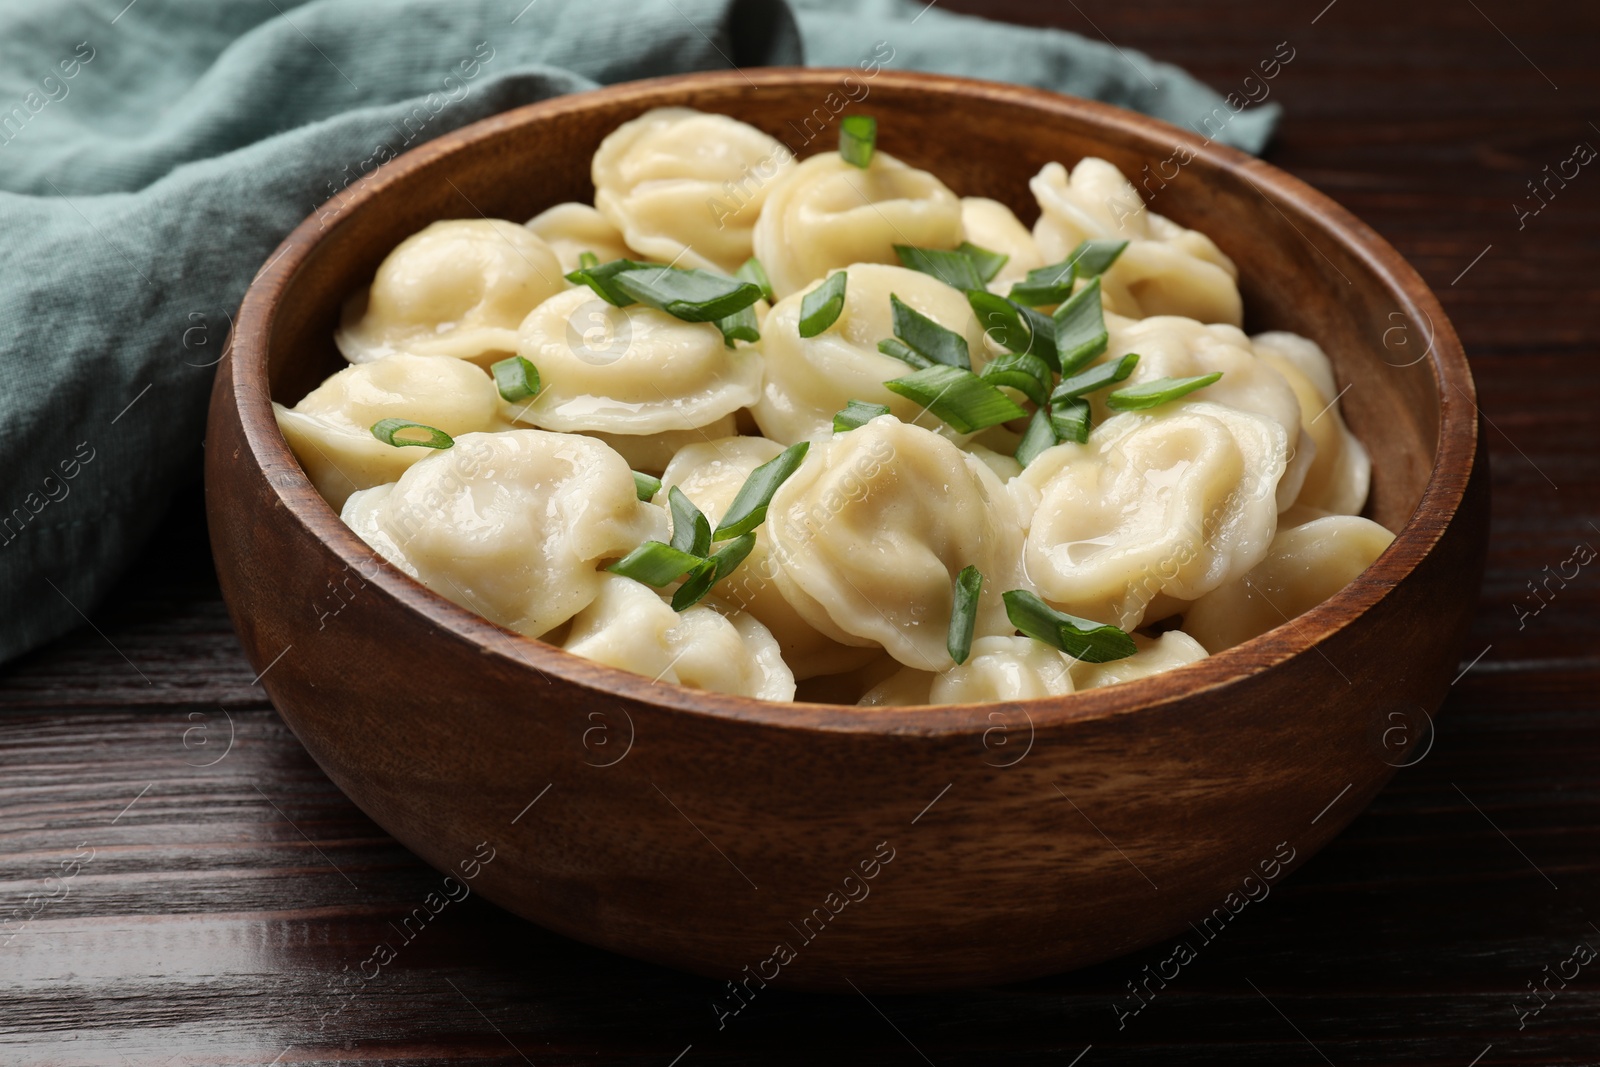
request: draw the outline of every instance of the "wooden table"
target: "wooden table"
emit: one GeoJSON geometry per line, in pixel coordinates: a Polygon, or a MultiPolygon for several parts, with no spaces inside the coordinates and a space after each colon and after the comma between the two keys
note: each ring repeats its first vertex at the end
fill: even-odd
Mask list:
{"type": "Polygon", "coordinates": [[[473,897],[452,905],[409,944],[393,924],[439,884],[439,876],[382,833],[328,782],[272,711],[238,650],[212,578],[198,487],[182,494],[157,542],[88,627],[0,673],[0,843],[0,956],[0,1064],[138,1064],[748,1063],[1351,1064],[1600,1064],[1600,960],[1579,964],[1600,941],[1600,562],[1532,594],[1581,544],[1600,545],[1600,364],[1593,313],[1600,296],[1600,168],[1586,167],[1534,215],[1527,183],[1569,158],[1578,141],[1600,146],[1599,18],[1592,4],[1441,0],[1410,4],[1189,2],[1051,4],[1013,0],[986,6],[990,16],[1074,30],[1179,63],[1226,92],[1286,40],[1296,55],[1270,87],[1288,115],[1268,158],[1339,199],[1390,239],[1436,287],[1472,355],[1493,452],[1494,538],[1479,620],[1432,745],[1333,845],[1237,920],[1119,1030],[1116,1006],[1170,951],[1163,945],[1092,969],[1020,985],[920,997],[822,997],[770,992],[721,1032],[709,1007],[718,985],[609,955],[540,931],[473,897]],[[383,941],[403,946],[385,968],[363,963],[383,941]]]}

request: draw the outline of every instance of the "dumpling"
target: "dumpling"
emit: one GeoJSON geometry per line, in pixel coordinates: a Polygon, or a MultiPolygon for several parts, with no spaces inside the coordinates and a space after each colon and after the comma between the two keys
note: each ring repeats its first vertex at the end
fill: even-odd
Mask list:
{"type": "MultiPolygon", "coordinates": [[[[755,546],[739,567],[713,589],[718,598],[750,613],[772,632],[797,680],[854,670],[881,653],[877,648],[846,646],[820,633],[787,602],[775,581],[776,564],[771,553],[770,535],[765,524],[757,528],[755,546]]],[[[753,470],[781,454],[783,446],[761,437],[728,436],[720,439],[689,444],[674,456],[662,476],[662,490],[655,500],[665,506],[668,490],[676,485],[716,526],[753,470]]]]}
{"type": "Polygon", "coordinates": [[[444,431],[452,436],[507,428],[499,413],[500,397],[490,377],[470,363],[434,357],[400,354],[345,368],[329,377],[291,409],[273,403],[278,425],[317,490],[338,511],[352,492],[395,481],[412,465],[434,453],[429,447],[389,445],[373,436],[371,426],[386,418],[402,418],[444,431]]]}
{"type": "Polygon", "coordinates": [[[962,240],[962,213],[959,198],[935,177],[878,150],[865,170],[847,162],[836,152],[821,153],[802,162],[774,185],[753,231],[754,250],[768,274],[777,297],[784,298],[837,269],[863,263],[898,264],[894,244],[953,250],[962,240]]]}
{"type": "Polygon", "coordinates": [[[613,450],[589,438],[529,429],[490,434],[468,434],[411,466],[396,482],[352,494],[342,512],[343,521],[386,559],[439,594],[507,628],[536,638],[549,632],[588,606],[600,592],[604,564],[623,556],[645,541],[666,539],[668,522],[665,510],[639,500],[630,468],[613,450]]]}
{"type": "Polygon", "coordinates": [[[1029,637],[995,635],[974,639],[967,661],[934,676],[927,701],[934,704],[975,703],[1018,700],[1063,695],[1075,689],[1071,671],[1075,659],[1051,646],[1029,637]]]}
{"type": "Polygon", "coordinates": [[[357,364],[401,352],[473,360],[485,365],[515,352],[517,327],[530,310],[567,287],[558,257],[545,242],[524,227],[505,220],[472,219],[435,222],[399,244],[380,265],[371,287],[348,300],[334,341],[347,360],[357,364]]]}
{"type": "Polygon", "coordinates": [[[902,666],[897,671],[867,690],[856,703],[859,707],[899,707],[929,704],[931,688],[937,673],[902,666]]]}
{"type": "MultiPolygon", "coordinates": [[[[1120,388],[1165,378],[1191,377],[1221,371],[1223,378],[1175,402],[1179,404],[1206,402],[1222,404],[1270,417],[1281,426],[1294,447],[1276,493],[1280,512],[1294,502],[1317,452],[1314,440],[1303,432],[1301,404],[1294,389],[1273,364],[1257,355],[1248,337],[1234,326],[1206,325],[1191,319],[1163,315],[1137,320],[1109,314],[1105,316],[1109,339],[1106,353],[1098,362],[1110,361],[1132,351],[1140,355],[1137,366],[1120,388]]],[[[1113,413],[1106,404],[1107,389],[1089,396],[1097,423],[1113,413]]]]}
{"type": "Polygon", "coordinates": [[[639,304],[618,309],[584,286],[568,290],[542,304],[522,321],[516,351],[538,368],[542,390],[530,401],[511,402],[506,409],[511,419],[550,430],[645,435],[705,428],[755,402],[761,393],[762,359],[752,347],[728,348],[715,324],[682,321],[663,311],[639,304]]]}
{"type": "Polygon", "coordinates": [[[1294,390],[1300,402],[1303,430],[1315,445],[1315,453],[1295,501],[1338,514],[1358,514],[1364,505],[1369,491],[1371,466],[1367,451],[1346,426],[1337,403],[1338,393],[1329,358],[1315,342],[1288,332],[1268,332],[1251,339],[1258,357],[1279,372],[1294,390]]]}
{"type": "Polygon", "coordinates": [[[729,414],[704,426],[686,430],[668,430],[653,434],[636,435],[598,431],[583,431],[586,435],[602,441],[622,455],[633,470],[659,476],[677,453],[688,446],[735,435],[738,431],[736,414],[729,414]]]}
{"type": "Polygon", "coordinates": [[[553,206],[528,221],[525,226],[548,245],[556,256],[564,273],[580,268],[582,252],[592,252],[601,263],[623,258],[635,259],[640,258],[626,246],[622,234],[613,223],[592,206],[575,202],[567,202],[553,206]]]}
{"type": "Polygon", "coordinates": [[[982,331],[964,295],[932,276],[897,266],[858,264],[848,268],[844,306],[835,324],[812,338],[802,338],[798,331],[804,297],[813,285],[780,300],[767,317],[760,345],[766,372],[759,401],[753,412],[764,435],[785,445],[832,432],[832,417],[853,399],[884,404],[902,421],[922,420],[921,425],[940,425],[938,418],[924,414],[920,405],[885,388],[882,382],[914,373],[908,364],[878,351],[878,342],[894,336],[890,295],[966,338],[975,369],[982,369],[986,350],[982,331]]]}
{"type": "Polygon", "coordinates": [[[733,274],[752,253],[751,231],[771,192],[794,167],[794,154],[782,143],[759,130],[731,118],[680,107],[656,108],[620,126],[604,139],[591,160],[596,208],[620,230],[627,246],[661,262],[733,274]]]}
{"type": "Polygon", "coordinates": [[[1138,651],[1131,656],[1104,663],[1075,662],[1072,671],[1077,690],[1088,690],[1141,679],[1204,659],[1208,654],[1205,648],[1190,635],[1180,630],[1172,630],[1153,638],[1137,634],[1131,635],[1138,651]]]}
{"type": "Polygon", "coordinates": [[[1212,653],[1240,644],[1296,617],[1330,597],[1369,567],[1394,539],[1394,535],[1377,523],[1356,516],[1331,515],[1280,531],[1272,541],[1267,556],[1248,573],[1197,599],[1184,615],[1184,629],[1212,653]]]}
{"type": "Polygon", "coordinates": [[[990,251],[1007,255],[1008,259],[988,287],[996,293],[1007,294],[1014,283],[1023,280],[1029,271],[1046,265],[1046,261],[1029,230],[1006,205],[995,200],[978,197],[962,197],[960,203],[964,240],[990,251]]]}
{"type": "Polygon", "coordinates": [[[886,414],[861,427],[814,443],[801,467],[775,492],[766,520],[779,590],[809,624],[843,644],[883,646],[898,662],[923,670],[941,670],[953,664],[946,645],[956,575],[966,566],[976,566],[987,579],[976,618],[976,636],[1013,632],[999,593],[1019,587],[1015,567],[1021,550],[1020,522],[1003,484],[984,464],[944,438],[886,414]]]}
{"type": "Polygon", "coordinates": [[[1178,315],[1210,323],[1242,324],[1242,302],[1237,286],[1238,269],[1210,238],[1148,210],[1134,187],[1111,162],[1091,157],[1081,160],[1070,173],[1059,163],[1048,163],[1029,183],[1042,211],[1032,233],[1046,262],[1066,260],[1084,239],[1125,239],[1131,242],[1102,278],[1108,306],[1131,316],[1178,315]]]}
{"type": "Polygon", "coordinates": [[[562,647],[576,655],[651,678],[698,689],[775,701],[792,701],[796,682],[781,656],[777,642],[759,621],[746,612],[721,610],[709,600],[678,613],[651,588],[629,578],[607,573],[599,575],[599,589],[593,601],[575,616],[562,647]]]}
{"type": "Polygon", "coordinates": [[[1214,403],[1194,402],[1151,414],[1123,413],[1094,429],[1087,444],[1063,443],[1045,451],[1008,486],[1027,522],[1022,569],[1041,597],[1062,611],[1131,630],[1144,620],[1147,607],[1161,594],[1189,601],[1240,576],[1263,559],[1276,529],[1275,489],[1285,467],[1287,440],[1283,427],[1268,417],[1214,403]]]}

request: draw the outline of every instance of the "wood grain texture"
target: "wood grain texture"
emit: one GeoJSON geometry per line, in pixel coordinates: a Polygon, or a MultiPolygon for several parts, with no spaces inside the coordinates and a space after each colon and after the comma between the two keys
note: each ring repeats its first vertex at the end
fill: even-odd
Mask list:
{"type": "MultiPolygon", "coordinates": [[[[1390,239],[1438,291],[1471,356],[1489,429],[1495,497],[1490,563],[1465,661],[1489,649],[1452,688],[1431,754],[1398,776],[1336,841],[1235,923],[1122,1031],[1110,1004],[1168,953],[1162,946],[1064,977],[962,993],[880,998],[798,996],[773,989],[720,1032],[708,1007],[715,985],[585,948],[514,921],[476,897],[450,909],[338,1015],[341,967],[357,968],[383,930],[421,900],[435,879],[340,796],[270,711],[228,628],[206,561],[198,493],[186,497],[129,583],[91,617],[152,684],[89,628],[0,674],[0,899],[14,907],[148,784],[152,790],[112,827],[121,852],[98,854],[71,890],[0,951],[0,1063],[660,1063],[698,1063],[925,1062],[1014,1063],[1080,1063],[1307,1064],[1336,1063],[1595,1064],[1600,1008],[1588,969],[1520,1032],[1513,1006],[1545,966],[1557,966],[1596,918],[1599,584],[1587,570],[1522,629],[1511,607],[1544,566],[1558,564],[1597,521],[1600,370],[1592,320],[1600,258],[1600,183],[1577,182],[1521,233],[1510,208],[1521,186],[1583,132],[1600,103],[1590,49],[1597,17],[1586,5],[1478,5],[1562,86],[1556,93],[1472,7],[1433,1],[1405,7],[1341,0],[1312,27],[1313,7],[1211,2],[1080,6],[1116,43],[1184,64],[1224,91],[1287,36],[1301,49],[1272,91],[1290,112],[1268,159],[1328,192],[1390,239]],[[243,742],[212,770],[185,767],[182,732],[220,702],[236,717],[243,742]],[[254,790],[259,785],[362,889],[354,891],[254,790]],[[1449,284],[1491,242],[1495,247],[1457,283],[1449,284]]],[[[1074,8],[1022,2],[982,5],[988,13],[1095,34],[1074,8]]]]}

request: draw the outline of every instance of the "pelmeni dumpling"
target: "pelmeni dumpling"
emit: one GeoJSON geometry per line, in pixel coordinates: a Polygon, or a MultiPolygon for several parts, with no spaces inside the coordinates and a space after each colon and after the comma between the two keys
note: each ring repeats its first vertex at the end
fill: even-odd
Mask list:
{"type": "Polygon", "coordinates": [[[946,647],[955,576],[966,566],[976,566],[986,577],[986,591],[979,603],[975,634],[1012,633],[999,592],[1019,587],[1020,522],[1003,484],[984,464],[937,434],[883,415],[859,428],[813,443],[803,464],[774,494],[766,520],[779,590],[803,618],[820,631],[847,645],[880,645],[900,663],[923,670],[941,670],[953,664],[946,647]]]}
{"type": "Polygon", "coordinates": [[[1338,393],[1329,358],[1315,342],[1288,332],[1268,332],[1251,338],[1257,357],[1278,371],[1295,391],[1301,406],[1303,430],[1315,445],[1315,453],[1297,497],[1298,503],[1341,514],[1359,514],[1366,501],[1370,483],[1371,462],[1365,449],[1346,426],[1337,403],[1338,393]]]}
{"type": "Polygon", "coordinates": [[[867,263],[848,267],[844,307],[835,323],[815,337],[801,338],[798,331],[804,297],[813,285],[780,300],[765,320],[761,344],[766,376],[754,414],[763,434],[786,445],[831,432],[833,416],[853,399],[884,404],[904,422],[920,419],[922,425],[941,425],[933,415],[924,416],[920,405],[885,388],[882,382],[912,373],[912,367],[877,350],[878,341],[894,336],[890,295],[966,338],[974,369],[982,370],[986,351],[982,332],[964,295],[932,276],[901,267],[867,263]]]}
{"type": "Polygon", "coordinates": [[[900,707],[930,704],[930,691],[937,673],[909,667],[900,667],[896,672],[871,687],[856,702],[859,707],[900,707]]]}
{"type": "Polygon", "coordinates": [[[980,197],[962,197],[960,203],[964,240],[985,249],[1006,255],[1008,259],[988,286],[993,292],[1007,294],[1013,284],[1024,279],[1029,271],[1047,264],[1029,230],[1006,205],[994,200],[980,197]]]}
{"type": "Polygon", "coordinates": [[[628,247],[664,263],[734,273],[752,253],[751,231],[771,192],[794,167],[794,155],[784,144],[751,126],[731,118],[680,107],[656,108],[620,126],[603,140],[591,163],[596,208],[620,230],[628,247]]]}
{"type": "Polygon", "coordinates": [[[1268,417],[1214,403],[1194,402],[1150,414],[1123,413],[1094,429],[1087,444],[1065,443],[1045,451],[1008,486],[1029,526],[1023,552],[1023,570],[1043,598],[1062,611],[1131,630],[1143,622],[1147,606],[1161,594],[1189,601],[1245,573],[1265,556],[1277,525],[1276,487],[1285,467],[1288,439],[1281,425],[1268,417]]]}
{"type": "Polygon", "coordinates": [[[1131,242],[1101,279],[1109,307],[1136,317],[1175,314],[1208,323],[1242,324],[1242,304],[1237,285],[1238,269],[1210,238],[1148,210],[1127,178],[1112,163],[1092,157],[1081,160],[1070,173],[1059,163],[1048,163],[1029,183],[1042,211],[1032,233],[1047,263],[1063,261],[1086,239],[1125,239],[1131,242]]]}
{"type": "MultiPolygon", "coordinates": [[[[1134,351],[1141,357],[1131,375],[1119,388],[1166,378],[1179,378],[1222,372],[1221,379],[1185,397],[1177,403],[1213,402],[1268,416],[1282,426],[1293,447],[1276,495],[1280,512],[1294,502],[1317,452],[1314,440],[1303,431],[1301,405],[1292,386],[1271,362],[1258,357],[1248,337],[1234,326],[1203,324],[1191,319],[1165,315],[1136,320],[1107,313],[1108,347],[1101,363],[1134,351]]],[[[1112,414],[1105,401],[1110,389],[1090,395],[1097,423],[1112,414]]]]}
{"type": "Polygon", "coordinates": [[[975,638],[966,661],[935,676],[931,684],[928,703],[943,704],[1006,701],[1064,695],[1075,689],[1071,672],[1075,659],[1051,646],[1029,637],[997,636],[975,638]]]}
{"type": "Polygon", "coordinates": [[[1208,654],[1205,648],[1190,635],[1180,630],[1172,630],[1153,638],[1138,634],[1131,635],[1138,650],[1133,656],[1104,663],[1075,662],[1072,671],[1077,690],[1087,690],[1132,681],[1168,671],[1206,658],[1208,654]]]}
{"type": "Polygon", "coordinates": [[[278,425],[317,490],[338,511],[352,492],[397,480],[411,466],[434,452],[427,447],[390,445],[372,436],[371,427],[382,419],[401,418],[431,426],[453,436],[507,428],[499,413],[500,398],[491,379],[471,363],[435,357],[399,354],[348,367],[327,378],[292,409],[273,403],[278,425]]]}
{"type": "Polygon", "coordinates": [[[621,258],[634,259],[638,258],[626,245],[619,229],[593,206],[575,202],[565,202],[552,207],[529,220],[525,226],[548,245],[556,256],[564,273],[580,268],[582,253],[591,252],[603,263],[621,258]]]}
{"type": "Polygon", "coordinates": [[[516,351],[538,369],[542,389],[532,400],[511,402],[506,409],[512,419],[549,430],[644,435],[704,428],[755,402],[761,393],[762,357],[750,347],[728,348],[715,324],[683,321],[641,303],[618,309],[586,287],[576,287],[541,304],[521,324],[516,351]]]}
{"type": "MultiPolygon", "coordinates": [[[[785,599],[775,580],[777,565],[772,554],[769,530],[766,523],[756,529],[756,544],[742,564],[714,588],[716,597],[748,612],[768,628],[781,647],[784,659],[798,680],[848,671],[863,665],[881,653],[875,648],[843,645],[819,632],[785,599]]],[[[655,501],[666,507],[669,489],[677,486],[707,517],[715,527],[753,470],[782,453],[782,445],[761,437],[731,436],[689,444],[674,456],[662,476],[662,489],[655,501]]]]}
{"type": "Polygon", "coordinates": [[[353,296],[346,304],[334,341],[347,360],[357,364],[397,353],[456,357],[486,364],[515,352],[517,326],[534,307],[567,287],[560,261],[548,245],[525,227],[504,220],[474,219],[435,222],[398,245],[380,265],[370,288],[353,296]]]}
{"type": "Polygon", "coordinates": [[[439,594],[507,628],[537,638],[586,608],[600,592],[603,565],[628,553],[644,541],[665,539],[668,525],[665,510],[638,500],[633,475],[621,457],[601,443],[585,437],[529,430],[467,435],[410,467],[397,482],[352,494],[342,512],[343,521],[385,558],[439,594]]]}
{"type": "Polygon", "coordinates": [[[689,446],[732,436],[738,433],[736,415],[729,414],[702,427],[686,430],[670,430],[652,434],[637,435],[584,430],[585,435],[602,441],[622,455],[633,470],[659,476],[678,452],[689,446]]]}
{"type": "Polygon", "coordinates": [[[576,655],[651,678],[693,688],[775,701],[792,701],[795,691],[795,679],[781,656],[777,641],[759,621],[744,611],[721,610],[709,600],[678,613],[650,587],[617,574],[600,574],[598,593],[590,604],[575,616],[562,647],[576,655]]]}
{"type": "Polygon", "coordinates": [[[865,170],[847,162],[836,152],[826,152],[803,161],[774,185],[753,231],[754,250],[768,274],[777,297],[784,298],[837,269],[864,263],[897,264],[896,244],[953,250],[962,240],[962,213],[959,198],[935,177],[878,150],[865,170]]]}
{"type": "Polygon", "coordinates": [[[1394,535],[1377,523],[1356,516],[1330,515],[1282,530],[1273,539],[1266,557],[1246,574],[1223,585],[1195,601],[1184,614],[1184,629],[1212,653],[1231,647],[1296,618],[1346,586],[1372,564],[1394,539],[1394,535]]]}

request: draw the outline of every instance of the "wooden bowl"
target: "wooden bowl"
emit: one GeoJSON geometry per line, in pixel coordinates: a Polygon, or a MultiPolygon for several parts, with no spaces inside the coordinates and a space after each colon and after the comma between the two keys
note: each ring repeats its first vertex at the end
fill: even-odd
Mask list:
{"type": "Polygon", "coordinates": [[[1426,725],[1452,681],[1483,568],[1489,493],[1471,376],[1458,340],[1427,285],[1376,233],[1308,186],[1257,160],[1129,111],[1025,88],[910,73],[771,69],[674,76],[555,99],[481,121],[404,154],[296,228],[247,292],[212,395],[206,469],[209,522],[221,584],[245,650],[280,713],[332,779],[379,824],[433,865],[518,915],[595,946],[736,982],[717,1010],[732,1013],[767,982],[798,989],[920,990],[1027,978],[1107,959],[1180,932],[1193,946],[1330,839],[1430,737],[1426,725]],[[1319,607],[1252,641],[1166,676],[1050,700],[895,711],[765,703],[654,683],[506,631],[431,592],[380,560],[317,495],[276,428],[269,400],[292,403],[342,363],[331,340],[340,307],[399,241],[437,219],[487,217],[523,220],[557,201],[591,199],[590,153],[616,125],[658,105],[684,105],[731,115],[785,139],[802,154],[834,150],[834,130],[802,146],[845,88],[867,86],[885,150],[935,173],[960,194],[991,196],[1034,219],[1027,181],[1045,162],[1101,155],[1156,193],[1153,208],[1212,236],[1239,264],[1250,329],[1289,328],[1320,340],[1336,362],[1347,420],[1375,457],[1370,515],[1399,533],[1391,548],[1360,578],[1319,607]]]}

